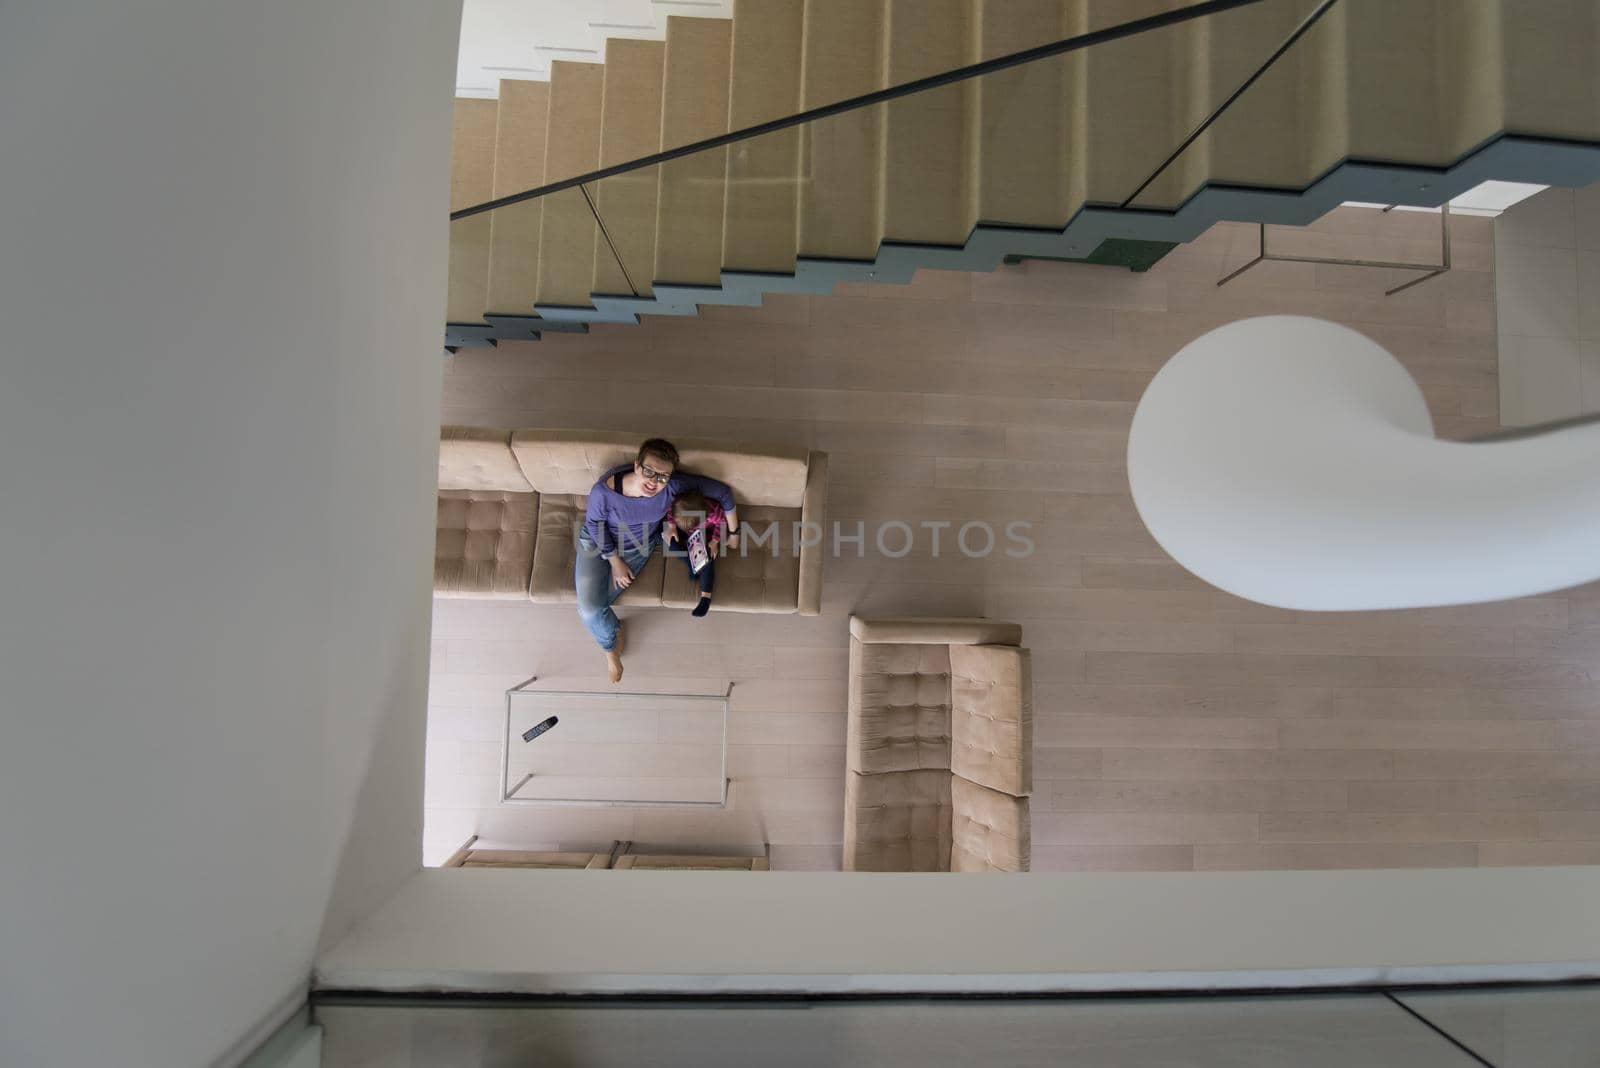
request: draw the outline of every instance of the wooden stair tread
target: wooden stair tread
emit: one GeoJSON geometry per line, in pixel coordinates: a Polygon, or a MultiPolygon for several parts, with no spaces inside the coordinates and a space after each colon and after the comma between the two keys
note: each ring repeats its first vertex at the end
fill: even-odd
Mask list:
{"type": "MultiPolygon", "coordinates": [[[[1080,54],[1069,54],[988,75],[979,80],[978,215],[981,221],[1008,225],[1063,228],[1082,199],[1082,152],[1073,151],[1080,113],[1071,104],[1081,90],[1083,62],[1080,54]],[[1075,203],[1071,192],[1076,185],[1079,195],[1075,203]]],[[[1084,22],[1084,3],[1067,0],[1013,0],[1005,5],[984,3],[980,29],[980,59],[992,59],[1080,33],[1084,22]]]]}
{"type": "MultiPolygon", "coordinates": [[[[1228,184],[1249,183],[1277,188],[1306,183],[1316,176],[1305,171],[1313,154],[1308,142],[1302,100],[1315,104],[1326,73],[1313,48],[1298,49],[1280,59],[1174,165],[1177,179],[1166,194],[1165,206],[1177,206],[1208,182],[1228,184]]],[[[1193,42],[1202,52],[1194,68],[1197,87],[1194,104],[1183,112],[1183,120],[1193,129],[1259,67],[1317,4],[1319,0],[1289,0],[1283,3],[1236,10],[1201,21],[1193,42]]],[[[1320,23],[1311,33],[1327,32],[1320,23]]],[[[1150,202],[1149,196],[1140,198],[1140,205],[1150,202]]]]}
{"type": "Polygon", "coordinates": [[[1348,80],[1350,153],[1397,162],[1434,164],[1450,149],[1445,127],[1446,95],[1454,95],[1460,87],[1444,87],[1440,79],[1443,56],[1435,41],[1441,28],[1438,16],[1444,4],[1375,4],[1368,0],[1354,0],[1343,14],[1346,43],[1342,59],[1348,80]]]}
{"type": "MultiPolygon", "coordinates": [[[[545,173],[547,183],[592,171],[598,167],[604,68],[600,65],[557,60],[551,63],[545,173]]],[[[538,257],[537,304],[566,307],[590,305],[596,223],[581,190],[574,188],[544,197],[538,257]]]]}
{"type": "MultiPolygon", "coordinates": [[[[1473,70],[1479,93],[1499,91],[1503,113],[1492,125],[1530,134],[1590,141],[1600,127],[1600,100],[1594,90],[1594,61],[1600,45],[1600,13],[1587,0],[1566,0],[1538,5],[1535,17],[1513,18],[1515,0],[1499,0],[1487,14],[1493,39],[1474,44],[1469,61],[1474,67],[1489,58],[1489,71],[1473,70]]],[[[1488,102],[1474,98],[1479,111],[1491,110],[1488,102]]]]}
{"type": "MultiPolygon", "coordinates": [[[[612,242],[596,233],[591,293],[612,295],[651,295],[650,281],[654,266],[658,187],[656,168],[646,168],[600,180],[593,188],[597,208],[612,242]]],[[[605,167],[640,158],[660,149],[664,42],[650,40],[615,39],[608,42],[604,78],[599,165],[605,167]]]]}
{"type": "MultiPolygon", "coordinates": [[[[459,99],[455,101],[452,146],[451,212],[492,199],[497,102],[491,100],[459,99]]],[[[490,221],[485,214],[450,223],[448,286],[446,321],[474,323],[482,321],[488,286],[490,221]]]]}
{"type": "MultiPolygon", "coordinates": [[[[496,199],[534,188],[543,183],[549,94],[548,82],[502,80],[500,84],[492,197],[496,199]]],[[[491,212],[491,245],[486,306],[491,313],[531,316],[536,295],[541,201],[536,199],[491,212]]]]}
{"type": "MultiPolygon", "coordinates": [[[[882,195],[884,106],[878,105],[829,118],[801,127],[800,188],[798,253],[803,257],[865,260],[875,258],[883,235],[883,202],[882,195]]],[[[885,27],[884,6],[851,0],[809,0],[805,12],[802,75],[802,106],[809,109],[883,88],[885,27]]]]}
{"type": "MultiPolygon", "coordinates": [[[[1439,150],[1453,161],[1507,127],[1508,85],[1503,75],[1507,47],[1516,47],[1507,37],[1499,3],[1449,4],[1440,13],[1440,33],[1447,42],[1441,59],[1440,84],[1452,90],[1442,97],[1439,150]]],[[[1591,129],[1596,110],[1591,63],[1596,42],[1596,14],[1590,5],[1588,34],[1574,34],[1568,22],[1568,40],[1556,42],[1556,55],[1548,57],[1543,65],[1552,73],[1539,81],[1554,87],[1580,117],[1567,128],[1546,127],[1553,136],[1582,136],[1585,129],[1591,129]],[[1578,59],[1580,53],[1591,58],[1578,59]]],[[[1534,24],[1548,21],[1534,18],[1534,24]]]]}
{"type": "MultiPolygon", "coordinates": [[[[792,272],[797,254],[796,216],[799,191],[799,130],[793,128],[755,138],[730,147],[728,152],[722,264],[729,271],[792,272]]],[[[729,129],[740,129],[793,114],[801,107],[801,49],[805,0],[736,0],[732,30],[729,129]]]]}
{"type": "MultiPolygon", "coordinates": [[[[1204,51],[1196,43],[1197,27],[1191,22],[1100,45],[1084,51],[1085,197],[1091,204],[1120,204],[1195,126],[1187,117],[1196,98],[1204,51]]],[[[1091,31],[1184,6],[1184,0],[1091,0],[1086,13],[1091,31]]],[[[1140,203],[1167,204],[1182,185],[1180,173],[1170,169],[1141,198],[1140,203]]]]}
{"type": "MultiPolygon", "coordinates": [[[[977,80],[968,80],[888,102],[884,116],[883,228],[885,241],[935,245],[963,245],[977,219],[977,80]]],[[[978,31],[977,0],[888,0],[886,84],[893,86],[967,65],[976,60],[978,31]]]]}
{"type": "MultiPolygon", "coordinates": [[[[720,284],[727,149],[717,149],[665,163],[658,167],[659,201],[655,247],[654,280],[665,283],[714,286],[720,284]]],[[[669,16],[664,64],[661,145],[665,150],[727,132],[732,33],[730,20],[669,16]]]]}

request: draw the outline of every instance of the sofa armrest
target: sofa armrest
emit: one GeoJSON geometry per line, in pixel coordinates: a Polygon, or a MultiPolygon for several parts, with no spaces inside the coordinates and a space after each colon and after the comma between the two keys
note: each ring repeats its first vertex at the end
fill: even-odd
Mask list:
{"type": "Polygon", "coordinates": [[[813,450],[809,458],[806,483],[801,508],[801,520],[805,530],[816,530],[821,532],[816,544],[803,544],[799,549],[798,576],[798,614],[806,616],[820,615],[823,564],[828,542],[828,533],[826,525],[826,499],[829,461],[827,453],[813,450]]]}

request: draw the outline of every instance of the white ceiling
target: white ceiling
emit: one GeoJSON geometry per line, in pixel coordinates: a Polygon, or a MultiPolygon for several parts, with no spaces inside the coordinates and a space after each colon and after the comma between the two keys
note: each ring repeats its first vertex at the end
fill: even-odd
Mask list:
{"type": "Polygon", "coordinates": [[[551,59],[604,62],[604,42],[608,37],[663,39],[668,15],[731,18],[733,0],[465,0],[459,51],[456,95],[468,97],[496,98],[500,79],[548,80],[551,59]]]}

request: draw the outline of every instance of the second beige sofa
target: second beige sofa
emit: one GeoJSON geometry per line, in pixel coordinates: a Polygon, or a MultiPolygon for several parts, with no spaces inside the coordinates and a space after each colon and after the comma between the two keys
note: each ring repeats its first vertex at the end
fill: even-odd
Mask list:
{"type": "Polygon", "coordinates": [[[851,617],[843,866],[846,871],[1028,871],[1031,849],[1029,794],[1032,788],[1032,682],[1029,650],[1022,648],[1019,624],[972,618],[871,618],[851,617]]]}
{"type": "MultiPolygon", "coordinates": [[[[435,589],[437,596],[527,598],[544,604],[575,601],[576,532],[582,526],[589,489],[607,470],[633,461],[639,441],[637,434],[583,430],[496,430],[447,426],[442,432],[439,471],[439,522],[436,546],[435,589]]],[[[698,439],[676,440],[682,469],[721,480],[732,488],[746,535],[743,553],[732,553],[718,562],[714,610],[818,615],[820,608],[828,454],[812,450],[698,439]],[[777,543],[753,543],[775,525],[777,543]]],[[[657,553],[617,604],[692,608],[699,596],[684,566],[657,553]]]]}

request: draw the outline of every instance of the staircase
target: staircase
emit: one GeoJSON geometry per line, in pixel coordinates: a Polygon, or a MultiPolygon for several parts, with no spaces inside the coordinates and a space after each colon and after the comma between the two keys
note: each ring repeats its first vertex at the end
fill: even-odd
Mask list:
{"type": "MultiPolygon", "coordinates": [[[[840,280],[908,281],[918,267],[991,271],[1008,255],[1089,258],[1109,240],[1187,241],[1222,219],[1304,225],[1346,199],[1435,206],[1489,178],[1582,186],[1600,179],[1600,3],[1595,0],[1341,0],[1134,201],[1123,203],[1317,6],[1316,0],[1269,0],[969,80],[587,184],[605,230],[577,188],[452,222],[447,348],[469,346],[657,314],[692,315],[700,304],[758,304],[764,292],[828,292],[840,280]]],[[[735,0],[732,19],[670,16],[664,40],[610,39],[604,64],[552,61],[549,82],[502,81],[498,100],[457,99],[452,210],[968,64],[1191,4],[1194,0],[735,0]]]]}

